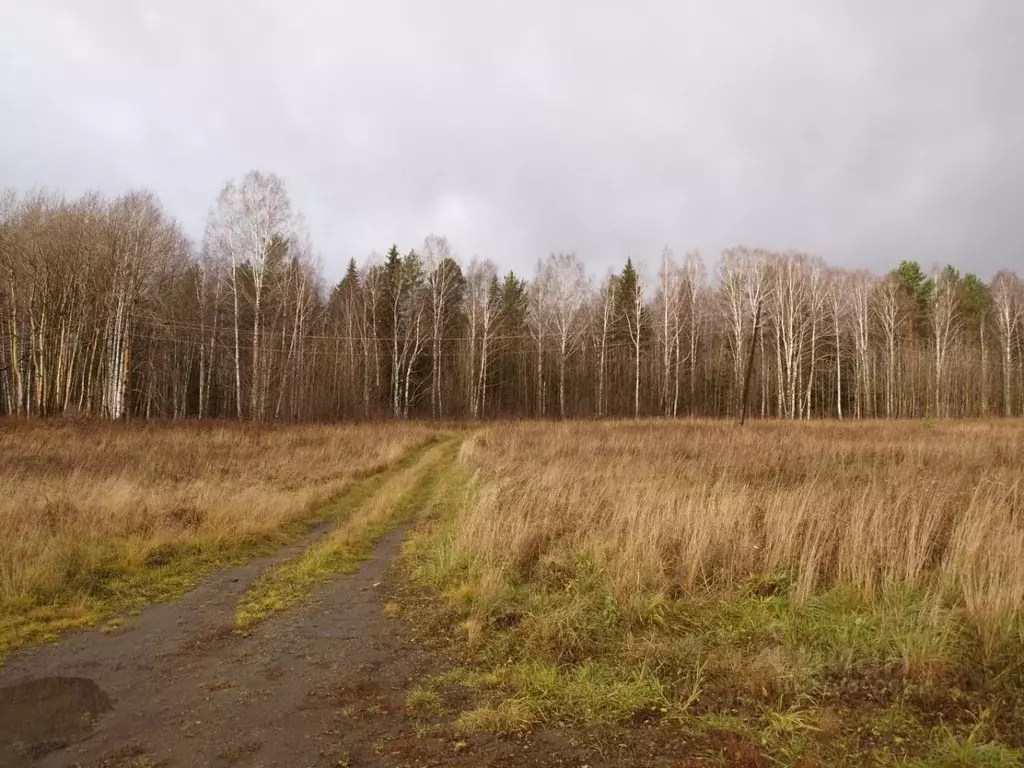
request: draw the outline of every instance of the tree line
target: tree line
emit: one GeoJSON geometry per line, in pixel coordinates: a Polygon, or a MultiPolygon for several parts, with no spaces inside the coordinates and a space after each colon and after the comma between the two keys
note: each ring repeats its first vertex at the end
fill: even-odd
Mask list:
{"type": "Polygon", "coordinates": [[[619,272],[595,279],[574,253],[554,253],[538,262],[531,276],[503,273],[488,259],[461,261],[446,238],[432,235],[416,248],[350,262],[341,282],[325,285],[308,238],[280,177],[253,172],[225,186],[213,206],[202,242],[192,242],[151,192],[133,192],[111,200],[92,193],[73,200],[48,192],[0,194],[0,413],[19,416],[96,415],[111,418],[363,419],[665,416],[734,417],[744,401],[751,416],[787,418],[963,417],[1024,415],[1024,281],[1006,269],[987,282],[943,264],[927,272],[917,262],[905,261],[885,275],[834,268],[811,254],[738,247],[724,251],[709,270],[699,253],[661,253],[648,280],[629,257],[619,272]]]}

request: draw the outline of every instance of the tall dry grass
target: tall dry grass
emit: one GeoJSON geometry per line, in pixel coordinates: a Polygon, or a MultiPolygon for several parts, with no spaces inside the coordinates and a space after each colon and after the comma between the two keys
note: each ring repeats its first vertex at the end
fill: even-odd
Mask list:
{"type": "Polygon", "coordinates": [[[500,572],[525,582],[559,578],[565,564],[582,557],[606,574],[619,600],[657,593],[683,595],[732,588],[753,576],[781,577],[798,599],[835,587],[852,587],[869,600],[893,590],[920,589],[947,605],[956,604],[984,631],[993,631],[1020,616],[1024,598],[1024,425],[1020,422],[926,423],[753,423],[744,428],[721,422],[529,423],[491,427],[464,445],[462,461],[476,476],[476,498],[461,517],[455,545],[489,573],[500,572]]]}
{"type": "Polygon", "coordinates": [[[108,575],[127,572],[160,562],[162,554],[192,542],[214,547],[270,537],[346,488],[354,479],[385,467],[434,433],[432,428],[417,425],[381,424],[346,426],[249,426],[233,424],[163,425],[58,424],[6,422],[0,428],[0,604],[62,602],[108,575]]]}

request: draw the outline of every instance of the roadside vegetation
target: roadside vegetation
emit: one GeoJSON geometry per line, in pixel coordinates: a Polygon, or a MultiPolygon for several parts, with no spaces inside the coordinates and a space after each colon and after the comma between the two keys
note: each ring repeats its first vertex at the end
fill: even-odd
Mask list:
{"type": "Polygon", "coordinates": [[[87,625],[145,602],[178,596],[214,568],[273,550],[307,532],[314,525],[344,513],[343,505],[331,504],[357,483],[395,465],[412,450],[433,439],[437,430],[417,424],[370,424],[355,426],[258,426],[235,424],[157,424],[39,423],[7,424],[0,436],[0,636],[0,656],[18,646],[51,639],[62,629],[87,625]]]}
{"type": "Polygon", "coordinates": [[[424,690],[466,689],[477,702],[455,722],[460,732],[509,732],[561,724],[651,727],[651,739],[684,736],[695,751],[732,764],[1019,765],[1024,753],[1024,557],[1024,430],[1019,422],[927,423],[755,423],[742,430],[726,423],[529,423],[488,427],[466,441],[430,511],[426,528],[407,542],[404,563],[424,602],[409,598],[413,621],[460,626],[453,671],[423,683],[424,690]]]}

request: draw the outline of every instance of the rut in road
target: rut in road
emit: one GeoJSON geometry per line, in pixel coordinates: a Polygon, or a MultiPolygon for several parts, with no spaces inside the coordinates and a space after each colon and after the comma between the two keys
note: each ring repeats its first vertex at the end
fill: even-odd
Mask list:
{"type": "MultiPolygon", "coordinates": [[[[14,653],[0,670],[0,708],[23,713],[0,731],[0,766],[206,766],[239,765],[335,766],[347,764],[348,745],[373,736],[345,719],[346,680],[400,692],[421,670],[426,654],[394,632],[377,589],[400,546],[402,530],[392,530],[381,537],[372,554],[354,573],[314,585],[308,599],[239,630],[235,611],[246,593],[261,583],[259,578],[304,555],[302,544],[240,567],[216,572],[180,600],[146,609],[124,629],[105,635],[95,631],[74,633],[55,644],[14,653]]],[[[426,449],[416,458],[369,480],[375,489],[390,487],[401,496],[402,515],[414,516],[434,483],[455,458],[460,439],[451,437],[426,449]]],[[[330,526],[321,526],[304,545],[316,547],[318,537],[331,536],[330,526]]],[[[377,534],[387,527],[377,520],[377,534]]]]}

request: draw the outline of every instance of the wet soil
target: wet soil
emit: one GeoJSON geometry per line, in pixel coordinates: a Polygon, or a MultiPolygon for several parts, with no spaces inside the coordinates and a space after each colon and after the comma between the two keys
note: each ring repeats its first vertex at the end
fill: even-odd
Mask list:
{"type": "Polygon", "coordinates": [[[310,603],[273,617],[244,635],[234,629],[234,611],[238,599],[259,575],[300,548],[294,548],[235,569],[218,572],[178,602],[150,607],[121,629],[106,635],[93,631],[68,635],[60,642],[14,654],[0,671],[0,766],[147,765],[334,765],[342,722],[335,710],[340,702],[329,695],[338,682],[380,667],[385,659],[398,654],[398,663],[388,665],[388,674],[396,683],[415,672],[416,650],[398,647],[375,591],[399,545],[402,533],[393,531],[381,541],[373,558],[351,577],[341,577],[319,589],[310,603]]]}
{"type": "Polygon", "coordinates": [[[30,679],[20,683],[0,688],[0,744],[24,744],[38,752],[63,746],[71,739],[89,731],[95,718],[111,708],[110,698],[97,684],[88,678],[56,676],[30,679]]]}

